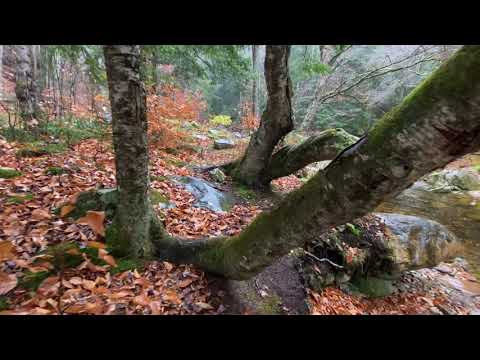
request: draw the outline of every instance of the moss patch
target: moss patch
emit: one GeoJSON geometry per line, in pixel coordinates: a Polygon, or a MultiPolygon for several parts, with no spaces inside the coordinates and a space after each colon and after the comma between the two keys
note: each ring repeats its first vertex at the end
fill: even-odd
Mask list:
{"type": "Polygon", "coordinates": [[[36,291],[42,282],[54,272],[48,271],[42,271],[40,272],[35,272],[37,273],[29,272],[25,273],[25,275],[20,279],[19,280],[18,286],[30,291],[36,291]]]}
{"type": "Polygon", "coordinates": [[[47,175],[60,175],[66,172],[65,171],[63,168],[59,167],[51,167],[47,169],[46,172],[47,175]]]}
{"type": "Polygon", "coordinates": [[[29,193],[25,193],[25,194],[10,196],[9,196],[7,200],[7,204],[22,204],[25,202],[33,200],[33,194],[29,193]]]}
{"type": "Polygon", "coordinates": [[[164,194],[159,191],[155,190],[151,189],[153,190],[150,190],[150,198],[152,205],[156,205],[160,203],[167,203],[169,202],[169,198],[164,194]]]}
{"type": "Polygon", "coordinates": [[[9,178],[13,178],[19,176],[23,175],[22,174],[21,172],[14,169],[8,168],[0,168],[0,178],[9,179],[9,178]]]}
{"type": "Polygon", "coordinates": [[[17,151],[16,154],[17,157],[39,157],[44,155],[55,154],[63,152],[68,148],[62,144],[48,144],[36,143],[32,143],[26,145],[22,148],[17,151]]]}
{"type": "Polygon", "coordinates": [[[9,304],[7,298],[4,296],[0,296],[0,311],[7,310],[9,308],[9,304]]]}
{"type": "Polygon", "coordinates": [[[139,259],[133,259],[125,258],[123,259],[119,259],[117,262],[117,267],[113,268],[110,270],[110,274],[113,275],[123,272],[137,269],[138,271],[142,271],[147,263],[143,260],[139,259]]]}
{"type": "Polygon", "coordinates": [[[257,195],[256,192],[242,185],[236,185],[234,191],[235,189],[235,194],[241,198],[248,201],[252,201],[257,199],[257,195]]]}

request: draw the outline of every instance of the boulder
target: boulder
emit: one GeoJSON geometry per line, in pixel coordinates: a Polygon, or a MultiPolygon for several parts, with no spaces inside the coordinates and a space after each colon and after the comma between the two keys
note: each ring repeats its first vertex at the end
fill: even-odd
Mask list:
{"type": "Polygon", "coordinates": [[[454,234],[444,226],[434,221],[414,216],[384,213],[375,213],[374,215],[384,222],[386,227],[385,245],[391,252],[391,259],[395,265],[397,271],[403,271],[435,266],[443,261],[449,260],[457,255],[462,246],[454,234]]]}
{"type": "Polygon", "coordinates": [[[210,176],[216,181],[220,183],[224,182],[226,178],[226,176],[223,172],[223,171],[218,168],[215,168],[209,172],[210,176]]]}
{"type": "Polygon", "coordinates": [[[229,149],[235,147],[235,143],[233,141],[226,139],[219,139],[214,141],[214,149],[221,150],[225,149],[229,149]]]}
{"type": "Polygon", "coordinates": [[[480,177],[477,170],[471,168],[463,168],[459,169],[445,169],[441,171],[435,172],[428,175],[422,179],[427,185],[429,190],[435,192],[469,191],[480,190],[480,177]]]}

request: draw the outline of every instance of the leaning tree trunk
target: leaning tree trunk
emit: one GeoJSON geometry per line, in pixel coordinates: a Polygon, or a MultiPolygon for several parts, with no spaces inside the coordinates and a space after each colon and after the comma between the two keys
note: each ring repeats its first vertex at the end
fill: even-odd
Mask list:
{"type": "MultiPolygon", "coordinates": [[[[196,264],[211,272],[233,279],[247,279],[258,273],[291,250],[302,246],[329,229],[367,214],[384,201],[395,196],[425,174],[444,166],[456,158],[480,149],[480,46],[465,46],[420,85],[399,105],[381,119],[368,134],[339,154],[324,171],[320,171],[303,186],[290,194],[270,212],[261,214],[237,236],[189,240],[178,239],[168,235],[157,218],[149,213],[147,192],[148,178],[146,162],[146,125],[144,101],[145,96],[138,81],[138,67],[134,66],[138,53],[133,46],[106,47],[105,53],[111,92],[112,109],[117,107],[114,119],[122,131],[114,131],[117,159],[120,202],[117,210],[126,224],[116,223],[120,231],[113,232],[125,242],[144,244],[150,242],[159,258],[173,262],[196,264]],[[133,232],[136,223],[143,225],[136,228],[140,236],[133,232]],[[131,237],[127,238],[121,231],[130,231],[131,237]],[[123,131],[127,131],[133,140],[128,139],[123,131]],[[146,222],[150,218],[150,233],[146,222]],[[135,178],[126,180],[127,175],[135,178]]],[[[136,255],[149,253],[137,251],[136,255]]]]}
{"type": "Polygon", "coordinates": [[[115,46],[104,46],[104,52],[108,81],[110,103],[111,101],[113,135],[116,158],[116,177],[118,193],[118,210],[116,214],[115,224],[118,231],[116,244],[117,253],[122,252],[135,257],[149,257],[153,250],[149,237],[150,220],[152,216],[148,193],[149,184],[148,165],[146,96],[144,86],[140,79],[140,47],[136,45],[117,45],[115,46]]]}
{"type": "Polygon", "coordinates": [[[268,92],[268,99],[266,109],[262,115],[260,125],[258,129],[252,136],[248,147],[242,159],[236,163],[234,168],[231,172],[232,177],[239,181],[254,187],[263,187],[269,183],[265,171],[268,165],[270,158],[275,147],[280,140],[293,129],[292,109],[291,105],[292,87],[288,71],[288,63],[290,51],[290,46],[286,45],[270,45],[266,47],[265,68],[265,74],[268,92]]]}
{"type": "Polygon", "coordinates": [[[36,130],[40,117],[40,109],[38,105],[38,101],[36,81],[34,75],[31,52],[31,46],[25,45],[18,45],[16,48],[16,71],[15,76],[16,84],[15,91],[17,99],[19,103],[20,115],[24,123],[25,128],[29,130],[36,130]]]}

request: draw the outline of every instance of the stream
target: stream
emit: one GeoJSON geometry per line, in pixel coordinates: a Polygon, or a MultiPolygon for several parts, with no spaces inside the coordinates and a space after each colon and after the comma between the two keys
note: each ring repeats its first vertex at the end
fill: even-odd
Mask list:
{"type": "Polygon", "coordinates": [[[471,273],[480,280],[480,191],[465,191],[457,192],[437,193],[429,191],[422,181],[418,181],[411,188],[407,189],[395,198],[385,202],[378,207],[376,211],[418,216],[433,220],[444,225],[451,231],[463,242],[465,249],[461,255],[467,260],[471,268],[471,273]]]}

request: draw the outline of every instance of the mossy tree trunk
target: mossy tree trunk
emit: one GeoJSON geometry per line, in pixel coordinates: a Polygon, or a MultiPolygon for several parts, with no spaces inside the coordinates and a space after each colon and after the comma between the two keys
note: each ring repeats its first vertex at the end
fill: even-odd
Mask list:
{"type": "Polygon", "coordinates": [[[267,45],[266,49],[265,64],[265,75],[267,86],[268,98],[266,108],[261,117],[260,125],[256,132],[252,135],[249,145],[243,157],[237,162],[235,167],[230,172],[232,177],[245,184],[256,187],[263,187],[269,183],[265,170],[267,168],[272,152],[279,141],[293,129],[292,109],[291,105],[292,87],[288,69],[288,63],[290,51],[290,45],[267,45]]]}
{"type": "Polygon", "coordinates": [[[140,78],[140,47],[136,45],[116,45],[114,46],[104,46],[104,52],[112,114],[112,122],[113,136],[116,164],[116,176],[118,196],[118,206],[114,223],[117,229],[115,249],[117,253],[127,254],[134,257],[149,257],[152,253],[152,246],[149,237],[150,220],[152,216],[148,193],[149,186],[148,165],[147,128],[146,97],[144,86],[140,78]]]}
{"type": "MultiPolygon", "coordinates": [[[[160,258],[174,262],[196,264],[211,272],[233,279],[247,279],[258,273],[291,250],[301,246],[332,227],[345,223],[369,213],[385,200],[395,196],[425,174],[444,166],[456,158],[480,149],[480,46],[465,46],[421,84],[398,106],[379,120],[370,132],[338,155],[324,171],[318,173],[299,189],[291,193],[271,211],[261,214],[243,231],[237,236],[190,240],[184,240],[168,236],[157,218],[151,215],[150,237],[156,255],[160,258]]],[[[117,148],[117,163],[131,159],[139,149],[133,146],[117,148]],[[126,156],[118,153],[122,151],[131,152],[126,156]]],[[[136,102],[137,92],[124,92],[123,102],[136,102]]],[[[141,219],[135,218],[136,214],[128,211],[128,223],[145,220],[147,215],[141,219]]],[[[143,196],[142,205],[148,200],[146,191],[138,192],[138,199],[143,196]]],[[[137,124],[140,132],[146,132],[145,126],[137,124]]],[[[123,202],[118,204],[129,209],[132,205],[123,202]]],[[[145,177],[146,172],[134,173],[145,177]]],[[[115,89],[115,84],[111,83],[110,87],[115,89]]]]}
{"type": "Polygon", "coordinates": [[[38,101],[37,87],[33,65],[32,52],[32,45],[17,45],[15,48],[16,60],[15,83],[15,91],[17,99],[19,103],[20,115],[24,123],[24,128],[35,132],[41,116],[38,101]]]}
{"type": "Polygon", "coordinates": [[[290,51],[290,46],[282,45],[267,45],[264,69],[268,95],[267,106],[262,115],[260,125],[256,132],[252,135],[247,149],[242,158],[221,167],[236,180],[249,186],[264,189],[270,184],[271,180],[292,174],[310,163],[323,160],[331,160],[343,149],[355,142],[356,138],[343,131],[331,129],[311,137],[298,146],[284,146],[273,154],[275,148],[287,134],[294,129],[291,99],[293,95],[288,63],[290,51]]]}

